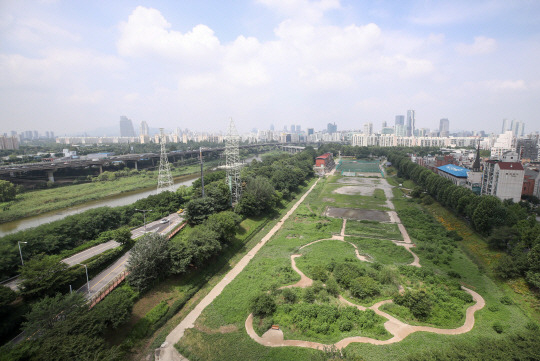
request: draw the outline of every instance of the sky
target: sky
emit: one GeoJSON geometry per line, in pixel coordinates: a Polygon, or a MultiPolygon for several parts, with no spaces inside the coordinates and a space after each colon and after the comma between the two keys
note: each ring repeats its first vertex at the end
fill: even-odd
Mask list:
{"type": "Polygon", "coordinates": [[[337,123],[338,130],[361,129],[364,123],[372,122],[376,131],[384,121],[393,126],[395,117],[414,108],[417,128],[437,129],[441,118],[450,119],[450,130],[482,130],[500,133],[503,118],[524,121],[526,133],[540,130],[540,0],[461,1],[398,0],[234,0],[170,0],[139,1],[81,0],[0,0],[0,132],[32,130],[53,130],[57,136],[109,128],[119,132],[119,119],[123,114],[132,120],[136,129],[142,120],[152,128],[183,129],[198,131],[226,132],[229,117],[233,118],[240,133],[275,126],[276,130],[294,124],[321,130],[329,123],[337,123]]]}

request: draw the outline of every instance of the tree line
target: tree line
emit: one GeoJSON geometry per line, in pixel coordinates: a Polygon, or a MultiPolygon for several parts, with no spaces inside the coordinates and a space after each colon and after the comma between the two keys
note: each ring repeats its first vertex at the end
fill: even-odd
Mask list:
{"type": "Polygon", "coordinates": [[[500,258],[494,269],[496,275],[502,278],[514,278],[524,276],[528,283],[535,287],[540,289],[540,224],[536,221],[534,213],[529,203],[522,201],[515,203],[511,200],[502,201],[495,196],[485,195],[477,195],[467,188],[455,185],[450,181],[415,163],[403,152],[391,151],[388,155],[388,159],[398,171],[397,177],[413,180],[417,185],[410,195],[421,199],[425,203],[429,204],[435,200],[466,220],[474,230],[486,237],[490,248],[505,252],[504,256],[500,258]]]}

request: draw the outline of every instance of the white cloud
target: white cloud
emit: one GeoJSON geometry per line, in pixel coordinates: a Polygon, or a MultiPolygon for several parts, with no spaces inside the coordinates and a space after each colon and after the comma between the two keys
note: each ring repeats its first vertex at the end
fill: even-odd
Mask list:
{"type": "Polygon", "coordinates": [[[482,36],[476,36],[472,44],[465,44],[461,43],[456,46],[456,51],[461,54],[466,55],[480,55],[490,53],[496,50],[497,46],[497,43],[495,39],[482,36]]]}
{"type": "Polygon", "coordinates": [[[155,55],[177,59],[191,59],[195,58],[200,59],[206,57],[214,57],[219,50],[220,46],[220,42],[211,29],[205,25],[197,25],[190,31],[184,34],[178,31],[170,30],[171,26],[159,11],[155,9],[138,6],[129,17],[127,22],[122,22],[120,25],[121,36],[117,44],[119,53],[124,56],[131,56],[142,57],[155,55]]]}

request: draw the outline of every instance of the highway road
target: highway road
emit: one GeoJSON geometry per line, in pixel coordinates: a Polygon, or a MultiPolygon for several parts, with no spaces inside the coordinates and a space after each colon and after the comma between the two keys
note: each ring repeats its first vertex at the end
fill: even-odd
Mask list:
{"type": "MultiPolygon", "coordinates": [[[[124,271],[126,270],[127,263],[129,256],[130,250],[114,263],[95,277],[89,282],[89,292],[86,284],[78,290],[81,292],[85,292],[88,299],[92,297],[124,271]]],[[[166,217],[170,222],[161,224],[160,220],[152,222],[146,225],[146,233],[155,233],[166,234],[173,230],[177,226],[184,221],[184,218],[175,213],[174,213],[166,217]]],[[[132,231],[132,238],[137,238],[141,236],[145,233],[144,226],[132,231]]]]}
{"type": "MultiPolygon", "coordinates": [[[[179,216],[176,212],[164,218],[170,221],[166,223],[161,223],[161,219],[147,224],[146,227],[140,227],[132,231],[132,239],[138,238],[146,233],[154,233],[167,234],[183,221],[183,217],[179,216]]],[[[98,291],[119,274],[125,270],[125,262],[130,253],[128,252],[116,262],[90,281],[90,295],[98,291]],[[125,258],[124,262],[119,261],[125,258]],[[91,285],[94,281],[94,286],[91,285]]],[[[105,251],[117,247],[121,244],[112,240],[105,243],[100,244],[78,253],[63,260],[62,261],[68,264],[70,267],[83,262],[88,259],[105,251]]],[[[21,281],[20,277],[16,277],[3,284],[16,292],[21,281]]],[[[87,285],[85,284],[79,291],[86,291],[87,285]]]]}
{"type": "Polygon", "coordinates": [[[110,240],[110,241],[100,244],[83,251],[72,256],[62,260],[62,261],[70,266],[70,267],[82,262],[96,255],[100,254],[105,251],[111,249],[118,247],[121,244],[114,240],[110,240]]]}

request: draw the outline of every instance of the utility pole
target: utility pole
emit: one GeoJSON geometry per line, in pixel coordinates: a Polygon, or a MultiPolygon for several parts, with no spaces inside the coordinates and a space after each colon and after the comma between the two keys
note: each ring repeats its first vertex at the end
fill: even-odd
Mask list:
{"type": "Polygon", "coordinates": [[[19,240],[18,245],[20,253],[20,255],[22,266],[24,266],[24,263],[23,259],[22,252],[20,244],[23,243],[23,244],[27,244],[27,242],[20,242],[19,240]]]}
{"type": "Polygon", "coordinates": [[[85,264],[79,264],[84,266],[86,271],[87,285],[87,291],[89,295],[90,293],[89,281],[88,272],[87,265],[85,264]]]}
{"type": "Polygon", "coordinates": [[[143,216],[144,228],[145,234],[146,232],[146,220],[145,216],[146,212],[150,212],[153,210],[145,210],[139,209],[135,209],[135,211],[138,211],[143,212],[143,216]]]}
{"type": "Polygon", "coordinates": [[[200,147],[200,160],[201,176],[202,194],[203,199],[205,197],[204,184],[203,164],[202,149],[202,147],[200,147]]]}

